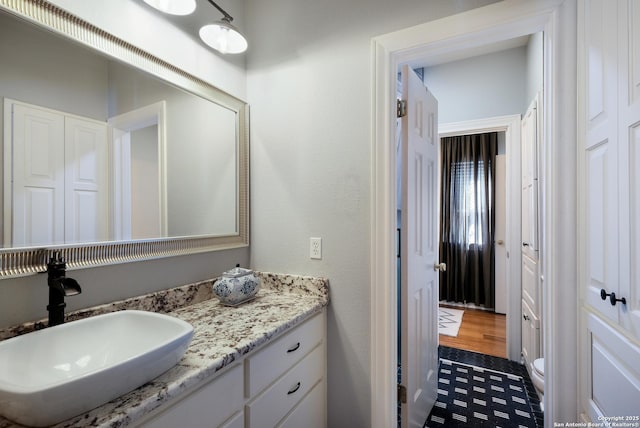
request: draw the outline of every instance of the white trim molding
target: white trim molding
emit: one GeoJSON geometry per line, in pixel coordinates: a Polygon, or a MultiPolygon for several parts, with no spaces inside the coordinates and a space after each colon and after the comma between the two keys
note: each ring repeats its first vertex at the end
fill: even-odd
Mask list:
{"type": "Polygon", "coordinates": [[[548,391],[545,395],[545,420],[548,427],[554,422],[575,420],[577,415],[576,326],[576,267],[575,192],[576,170],[575,127],[576,123],[575,100],[575,42],[576,38],[575,15],[576,0],[506,0],[480,8],[373,38],[371,47],[372,97],[371,258],[371,420],[374,427],[396,426],[397,315],[395,234],[396,208],[395,103],[398,65],[449,50],[464,50],[542,31],[545,35],[544,113],[543,124],[545,130],[542,143],[544,197],[542,224],[546,226],[543,240],[545,259],[544,325],[545,351],[551,358],[545,361],[545,380],[548,391]]]}

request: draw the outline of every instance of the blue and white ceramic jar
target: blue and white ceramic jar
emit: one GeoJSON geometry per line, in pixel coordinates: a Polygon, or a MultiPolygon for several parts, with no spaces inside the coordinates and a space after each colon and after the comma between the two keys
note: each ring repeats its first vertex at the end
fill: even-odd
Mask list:
{"type": "Polygon", "coordinates": [[[252,270],[237,267],[223,273],[221,278],[214,283],[213,290],[223,305],[235,306],[253,299],[256,295],[260,288],[260,281],[252,270]]]}

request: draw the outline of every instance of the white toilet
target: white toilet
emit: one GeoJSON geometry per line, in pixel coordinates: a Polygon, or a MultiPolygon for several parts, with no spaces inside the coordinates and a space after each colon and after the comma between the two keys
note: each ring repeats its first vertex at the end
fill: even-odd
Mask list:
{"type": "Polygon", "coordinates": [[[532,365],[531,376],[532,382],[537,391],[540,398],[541,407],[543,410],[544,379],[544,358],[535,359],[532,365]]]}

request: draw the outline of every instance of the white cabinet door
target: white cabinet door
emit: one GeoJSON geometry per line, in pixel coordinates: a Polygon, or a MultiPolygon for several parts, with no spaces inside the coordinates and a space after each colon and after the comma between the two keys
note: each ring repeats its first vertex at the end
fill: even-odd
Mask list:
{"type": "Polygon", "coordinates": [[[584,34],[582,35],[584,43],[585,87],[585,96],[584,117],[586,137],[583,144],[582,151],[584,166],[583,185],[585,192],[583,211],[586,216],[584,228],[585,242],[583,246],[586,275],[586,301],[594,309],[614,322],[618,322],[618,310],[607,302],[603,302],[600,296],[601,290],[619,295],[618,244],[618,194],[615,190],[618,186],[617,172],[618,166],[617,119],[617,73],[616,64],[617,40],[616,29],[618,24],[616,12],[618,1],[595,0],[583,3],[584,34]]]}
{"type": "Polygon", "coordinates": [[[635,339],[640,340],[640,4],[636,1],[621,2],[618,14],[618,21],[628,23],[628,25],[618,25],[619,73],[621,81],[628,83],[619,85],[618,120],[618,138],[619,162],[618,173],[621,178],[619,182],[620,206],[619,217],[620,233],[620,249],[619,258],[620,274],[619,297],[625,297],[627,304],[619,309],[620,323],[635,339]]]}
{"type": "Polygon", "coordinates": [[[637,405],[640,401],[640,275],[639,231],[640,203],[639,177],[640,159],[640,53],[640,5],[634,1],[592,0],[578,3],[579,81],[581,85],[579,111],[581,172],[580,183],[581,210],[580,225],[582,243],[579,247],[581,297],[584,304],[580,313],[581,344],[580,379],[580,410],[584,418],[598,423],[605,417],[637,416],[637,405]]]}
{"type": "Polygon", "coordinates": [[[108,165],[107,128],[106,123],[70,115],[62,112],[5,99],[5,132],[5,166],[4,170],[5,192],[5,235],[12,246],[49,245],[57,244],[102,241],[108,240],[108,165]]]}
{"type": "MultiPolygon", "coordinates": [[[[601,422],[604,417],[638,417],[638,403],[640,403],[640,347],[632,342],[605,322],[602,317],[585,311],[583,315],[588,337],[589,347],[589,353],[585,355],[588,363],[586,366],[591,388],[579,388],[587,396],[583,397],[584,403],[584,411],[592,422],[601,422]]],[[[639,423],[639,419],[627,419],[628,423],[639,423]]]]}
{"type": "Polygon", "coordinates": [[[64,117],[56,112],[18,103],[5,99],[5,112],[9,112],[11,116],[5,116],[5,129],[5,166],[4,171],[5,193],[5,238],[11,237],[10,246],[23,246],[57,244],[64,244],[64,117]]]}
{"type": "Polygon", "coordinates": [[[540,319],[530,308],[524,300],[522,303],[522,355],[528,370],[531,371],[533,362],[537,359],[541,357],[540,346],[540,319]]]}
{"type": "Polygon", "coordinates": [[[538,272],[538,262],[523,254],[522,261],[522,299],[536,315],[541,313],[541,306],[539,302],[538,272]]]}
{"type": "Polygon", "coordinates": [[[65,193],[65,242],[70,243],[95,242],[108,240],[108,164],[107,127],[105,123],[74,117],[65,117],[65,193]]]}

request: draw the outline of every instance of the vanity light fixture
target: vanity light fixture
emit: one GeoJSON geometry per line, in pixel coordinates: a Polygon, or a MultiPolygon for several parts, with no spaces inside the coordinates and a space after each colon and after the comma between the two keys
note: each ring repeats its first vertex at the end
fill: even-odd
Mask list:
{"type": "Polygon", "coordinates": [[[168,14],[175,15],[188,15],[194,12],[196,8],[196,0],[144,0],[145,3],[158,10],[168,14]]]}
{"type": "Polygon", "coordinates": [[[231,22],[233,18],[212,0],[207,1],[223,14],[223,18],[219,21],[215,23],[206,25],[200,29],[199,34],[202,40],[209,46],[224,54],[236,54],[246,51],[248,44],[246,39],[231,22]]]}

